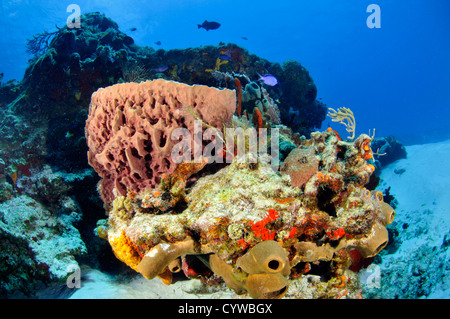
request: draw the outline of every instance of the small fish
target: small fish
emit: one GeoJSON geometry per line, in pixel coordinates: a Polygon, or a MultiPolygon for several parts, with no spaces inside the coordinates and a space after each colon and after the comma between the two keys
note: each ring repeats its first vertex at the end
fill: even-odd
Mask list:
{"type": "Polygon", "coordinates": [[[65,137],[67,139],[68,139],[74,136],[74,132],[73,134],[70,130],[66,132],[65,137]]]}
{"type": "Polygon", "coordinates": [[[228,61],[229,60],[231,59],[231,49],[221,49],[220,52],[219,59],[228,61]]]}
{"type": "Polygon", "coordinates": [[[130,27],[130,31],[134,32],[135,31],[138,29],[136,27],[132,27],[131,29],[130,27]]]}
{"type": "Polygon", "coordinates": [[[157,73],[161,73],[167,70],[168,68],[168,66],[166,65],[160,65],[155,68],[154,68],[150,70],[157,73]]]}
{"type": "Polygon", "coordinates": [[[274,85],[278,84],[278,80],[272,75],[270,74],[266,74],[262,75],[258,73],[257,73],[260,78],[259,77],[258,81],[262,80],[264,83],[265,84],[271,86],[276,86],[274,85]]]}
{"type": "Polygon", "coordinates": [[[227,54],[222,54],[218,57],[222,60],[230,60],[231,58],[231,56],[227,54]]]}
{"type": "MultiPolygon", "coordinates": [[[[75,136],[75,134],[78,130],[79,133],[80,126],[81,125],[77,123],[73,123],[67,131],[66,130],[65,137],[67,139],[69,139],[75,136]]],[[[81,91],[79,94],[81,95],[81,91]]]]}
{"type": "Polygon", "coordinates": [[[248,38],[244,36],[240,38],[244,39],[242,40],[248,40],[248,38]]]}
{"type": "Polygon", "coordinates": [[[206,19],[202,24],[198,24],[198,29],[202,28],[203,27],[206,31],[218,29],[221,25],[220,23],[211,21],[212,22],[208,22],[206,19]]]}
{"type": "Polygon", "coordinates": [[[154,44],[159,45],[163,44],[162,43],[161,41],[157,41],[155,42],[154,43],[154,44]]]}

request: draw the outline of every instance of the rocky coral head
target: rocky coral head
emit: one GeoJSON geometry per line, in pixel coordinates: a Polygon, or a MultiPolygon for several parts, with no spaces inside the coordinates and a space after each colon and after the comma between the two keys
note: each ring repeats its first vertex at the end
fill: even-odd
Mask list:
{"type": "Polygon", "coordinates": [[[170,151],[173,145],[169,135],[174,128],[192,128],[197,117],[209,126],[219,130],[232,115],[236,106],[235,92],[200,86],[189,86],[176,82],[158,80],[150,82],[123,84],[100,90],[93,95],[86,131],[89,148],[89,161],[102,178],[102,193],[106,202],[110,201],[107,237],[117,257],[149,280],[159,276],[166,284],[172,283],[172,273],[182,271],[189,278],[199,279],[208,284],[215,284],[221,280],[237,294],[247,294],[253,298],[281,298],[287,295],[301,297],[308,293],[318,298],[338,298],[342,296],[357,296],[359,287],[356,277],[350,268],[355,269],[359,259],[374,257],[389,243],[386,227],[395,218],[395,211],[383,201],[382,193],[368,190],[366,186],[375,167],[367,162],[373,157],[370,147],[371,138],[364,134],[352,141],[345,141],[339,138],[334,131],[313,132],[310,139],[300,139],[288,155],[279,173],[273,170],[262,154],[253,161],[236,160],[213,171],[206,169],[206,163],[171,162],[170,151]],[[298,285],[290,284],[296,280],[303,281],[304,291],[296,291],[298,285]],[[189,105],[193,111],[182,112],[182,105],[189,105]],[[195,174],[195,180],[186,181],[195,174]]]}

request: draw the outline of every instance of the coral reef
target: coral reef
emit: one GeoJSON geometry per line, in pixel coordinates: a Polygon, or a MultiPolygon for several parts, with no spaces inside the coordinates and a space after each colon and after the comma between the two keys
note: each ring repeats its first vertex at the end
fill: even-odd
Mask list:
{"type": "MultiPolygon", "coordinates": [[[[172,282],[172,273],[183,273],[208,285],[215,285],[223,281],[238,294],[247,293],[252,297],[357,297],[360,288],[349,267],[358,260],[374,255],[385,245],[385,225],[390,212],[376,194],[364,188],[374,168],[368,164],[371,138],[364,135],[351,142],[339,140],[333,131],[311,133],[325,119],[326,107],[316,99],[317,90],[307,70],[297,62],[289,61],[282,65],[265,60],[234,44],[224,44],[166,51],[137,46],[131,37],[120,31],[115,22],[99,13],[87,13],[82,16],[83,29],[60,28],[55,32],[40,33],[29,47],[36,56],[32,58],[21,82],[11,81],[0,87],[0,164],[1,264],[2,296],[11,296],[12,291],[33,295],[35,286],[42,282],[63,280],[67,273],[67,266],[80,260],[97,267],[111,267],[115,257],[148,278],[158,276],[167,284],[172,282]],[[265,156],[243,163],[208,163],[207,158],[198,162],[171,163],[167,152],[174,146],[169,137],[174,128],[190,128],[194,118],[202,121],[202,132],[207,128],[222,129],[224,124],[238,128],[276,128],[280,130],[280,159],[285,161],[280,174],[274,172],[265,156]],[[258,81],[258,73],[275,75],[279,83],[270,87],[258,81]],[[85,157],[88,150],[90,162],[99,174],[103,203],[99,200],[96,188],[98,179],[85,157]],[[264,269],[255,269],[248,256],[263,260],[264,269]],[[117,88],[123,96],[111,102],[108,95],[117,88]],[[152,82],[117,84],[126,81],[157,80],[152,82]],[[96,235],[109,241],[103,244],[92,234],[94,226],[96,235]],[[150,98],[151,89],[160,99],[150,98]],[[84,123],[89,116],[90,121],[86,132],[84,123]],[[104,221],[104,203],[109,219],[104,221]],[[213,99],[222,95],[222,102],[213,99]],[[85,258],[87,246],[90,256],[85,258]]],[[[231,161],[236,154],[232,148],[224,150],[223,157],[231,161]]]]}
{"type": "MultiPolygon", "coordinates": [[[[248,157],[244,160],[236,160],[212,174],[207,174],[195,180],[191,187],[185,185],[186,176],[213,165],[205,162],[195,169],[190,162],[179,163],[176,170],[160,172],[160,185],[144,184],[154,175],[142,175],[143,188],[123,190],[113,189],[108,220],[107,237],[117,258],[149,279],[158,276],[170,284],[173,270],[179,271],[181,264],[186,276],[201,279],[204,283],[215,284],[219,275],[237,294],[247,293],[253,298],[281,298],[288,292],[290,280],[315,273],[318,266],[322,280],[328,282],[320,288],[320,297],[357,297],[360,291],[349,269],[353,261],[376,256],[388,243],[388,234],[385,226],[392,222],[395,215],[393,209],[383,202],[382,194],[364,188],[375,168],[366,161],[372,157],[370,146],[371,138],[364,134],[353,141],[342,141],[333,130],[312,133],[310,139],[301,139],[298,148],[293,149],[282,166],[282,176],[274,171],[264,155],[253,161],[248,157]],[[192,255],[205,262],[212,271],[201,270],[193,265],[192,255]],[[175,197],[170,185],[175,185],[181,180],[183,191],[177,193],[176,203],[172,203],[175,197]]],[[[87,123],[90,139],[109,135],[115,125],[95,125],[96,130],[90,129],[93,113],[87,123]]],[[[131,103],[126,101],[138,101],[134,91],[123,91],[123,102],[103,105],[105,109],[131,103]]],[[[229,105],[215,103],[216,113],[230,114],[229,105]]],[[[125,152],[129,144],[116,145],[116,151],[125,152]]],[[[96,143],[90,143],[91,150],[98,154],[96,143]]],[[[255,121],[255,128],[262,128],[262,121],[255,121]]],[[[134,174],[133,170],[125,169],[125,176],[134,174]]],[[[93,95],[93,105],[98,105],[97,97],[93,95]]],[[[234,120],[233,125],[245,123],[234,120]]],[[[285,135],[293,132],[289,130],[283,130],[285,135]]],[[[112,165],[109,174],[115,174],[112,165]]],[[[113,109],[109,117],[114,118],[113,109]]],[[[167,111],[161,117],[171,113],[167,111]]]]}
{"type": "Polygon", "coordinates": [[[300,134],[307,135],[315,128],[319,128],[326,115],[326,108],[324,104],[316,100],[317,93],[317,89],[308,71],[297,61],[290,60],[283,63],[282,67],[282,71],[279,77],[280,82],[282,85],[282,93],[279,98],[280,102],[281,120],[284,124],[290,127],[295,131],[300,131],[300,134]]]}
{"type": "Polygon", "coordinates": [[[398,160],[402,159],[407,158],[407,153],[405,148],[394,136],[388,136],[383,138],[375,138],[372,144],[375,151],[376,149],[378,153],[383,154],[382,156],[376,156],[376,162],[380,167],[384,167],[398,160]]]}
{"type": "MultiPolygon", "coordinates": [[[[0,103],[10,103],[5,110],[18,117],[21,122],[26,122],[31,128],[44,130],[45,134],[38,134],[43,140],[28,155],[37,154],[33,160],[44,157],[49,164],[74,170],[86,168],[85,156],[86,148],[83,129],[88,110],[91,94],[99,88],[126,81],[141,81],[161,78],[177,81],[191,85],[198,84],[221,88],[234,89],[241,85],[242,99],[245,99],[245,89],[251,82],[265,95],[247,105],[246,113],[251,117],[254,107],[259,107],[265,121],[277,124],[283,123],[289,125],[293,112],[302,118],[302,122],[297,121],[293,129],[307,135],[323,121],[326,110],[312,95],[303,91],[315,86],[305,68],[282,67],[277,63],[273,63],[261,58],[234,44],[224,44],[166,51],[136,45],[131,37],[120,31],[116,23],[102,14],[93,12],[82,15],[83,29],[70,29],[65,26],[54,32],[42,32],[36,35],[36,39],[41,39],[44,34],[52,34],[52,39],[48,41],[41,53],[32,59],[21,83],[8,83],[8,89],[1,87],[5,100],[0,103]],[[262,87],[264,84],[257,84],[258,74],[270,73],[280,79],[280,84],[275,87],[262,87]],[[221,55],[229,56],[230,60],[220,60],[221,55]],[[310,96],[299,100],[297,96],[310,96]],[[267,98],[270,93],[272,100],[267,98]],[[47,153],[41,154],[44,149],[47,153]]],[[[14,126],[6,121],[2,122],[9,128],[14,126]]],[[[25,132],[17,136],[28,136],[25,132]]],[[[17,139],[18,144],[26,141],[17,139]]],[[[242,115],[245,109],[242,105],[242,115]]],[[[24,156],[17,154],[16,158],[24,156]]]]}
{"type": "Polygon", "coordinates": [[[27,39],[26,49],[27,47],[26,52],[33,55],[37,56],[41,55],[47,51],[49,47],[50,42],[53,37],[58,31],[52,32],[44,31],[40,33],[35,35],[34,35],[32,39],[27,39]]]}
{"type": "Polygon", "coordinates": [[[73,200],[67,198],[60,203],[63,207],[58,215],[54,214],[38,202],[25,195],[20,195],[0,205],[0,218],[1,254],[0,277],[2,284],[0,288],[0,296],[4,297],[16,293],[31,296],[39,281],[64,280],[71,271],[69,266],[78,265],[75,256],[86,254],[86,247],[80,236],[79,232],[73,225],[82,218],[73,200]]]}

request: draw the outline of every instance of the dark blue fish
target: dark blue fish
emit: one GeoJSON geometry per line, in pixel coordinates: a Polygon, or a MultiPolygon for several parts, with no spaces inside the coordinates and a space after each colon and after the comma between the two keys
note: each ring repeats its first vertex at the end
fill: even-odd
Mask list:
{"type": "Polygon", "coordinates": [[[160,41],[156,41],[155,43],[156,45],[160,45],[163,43],[160,41]]]}
{"type": "Polygon", "coordinates": [[[130,27],[130,31],[134,32],[135,31],[138,29],[136,27],[132,27],[131,29],[130,27]]]}
{"type": "Polygon", "coordinates": [[[231,56],[226,54],[223,54],[218,57],[222,60],[230,60],[231,58],[231,56]]]}
{"type": "Polygon", "coordinates": [[[248,40],[248,38],[244,36],[240,38],[244,39],[242,40],[248,40]]]}
{"type": "Polygon", "coordinates": [[[208,22],[206,19],[201,25],[199,23],[198,25],[198,29],[202,28],[202,27],[208,31],[217,29],[221,26],[220,23],[211,21],[212,22],[208,22]]]}

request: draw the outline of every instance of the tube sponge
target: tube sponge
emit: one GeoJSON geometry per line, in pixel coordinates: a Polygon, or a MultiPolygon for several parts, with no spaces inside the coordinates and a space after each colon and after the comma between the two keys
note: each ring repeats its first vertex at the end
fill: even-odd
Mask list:
{"type": "Polygon", "coordinates": [[[387,230],[384,226],[377,222],[373,226],[371,232],[368,237],[362,238],[358,243],[357,247],[359,251],[364,258],[372,257],[379,253],[388,243],[388,234],[387,230]]]}
{"type": "Polygon", "coordinates": [[[209,257],[210,268],[215,274],[222,277],[228,287],[233,290],[238,294],[243,294],[246,290],[252,298],[259,299],[275,299],[282,298],[286,293],[288,289],[288,280],[280,273],[267,273],[251,274],[247,275],[235,270],[233,267],[222,260],[217,255],[213,254],[209,257]]]}
{"type": "Polygon", "coordinates": [[[179,257],[183,255],[196,253],[195,244],[193,240],[189,238],[189,239],[179,242],[173,244],[163,243],[157,245],[148,251],[141,261],[137,266],[136,270],[140,273],[147,279],[152,279],[164,271],[165,268],[173,261],[179,257]]]}
{"type": "Polygon", "coordinates": [[[388,204],[384,202],[381,203],[379,218],[381,223],[385,226],[386,226],[392,223],[395,217],[395,210],[388,204]]]}
{"type": "Polygon", "coordinates": [[[276,273],[281,273],[286,276],[290,274],[289,260],[285,251],[281,245],[275,241],[271,240],[267,240],[259,243],[252,248],[243,256],[237,259],[236,265],[249,274],[276,273]]]}
{"type": "Polygon", "coordinates": [[[293,266],[299,262],[313,262],[322,260],[327,261],[331,260],[333,256],[334,252],[341,248],[334,248],[329,245],[331,244],[326,244],[322,246],[318,246],[312,242],[299,242],[294,245],[294,247],[297,252],[295,257],[293,260],[293,266]]]}
{"type": "Polygon", "coordinates": [[[263,274],[253,274],[249,275],[244,286],[252,298],[257,299],[279,299],[283,297],[286,293],[288,289],[288,282],[286,278],[280,274],[269,274],[267,273],[263,274]]]}
{"type": "Polygon", "coordinates": [[[180,258],[177,258],[169,263],[168,268],[172,273],[176,273],[180,272],[182,268],[181,266],[181,262],[180,258]]]}
{"type": "Polygon", "coordinates": [[[223,278],[224,281],[228,288],[232,289],[235,293],[240,294],[244,293],[245,291],[243,284],[243,280],[239,280],[239,276],[233,272],[233,267],[221,259],[217,255],[213,254],[209,256],[209,263],[212,271],[217,275],[223,278]]]}
{"type": "Polygon", "coordinates": [[[388,204],[383,201],[384,197],[381,191],[372,191],[371,193],[372,195],[378,202],[381,206],[379,210],[379,219],[381,223],[385,226],[386,226],[392,223],[395,217],[395,210],[388,204]]]}
{"type": "Polygon", "coordinates": [[[382,193],[383,192],[377,191],[372,191],[371,193],[374,197],[376,199],[380,202],[383,202],[384,197],[382,193]]]}

